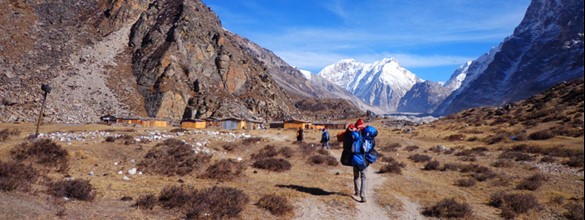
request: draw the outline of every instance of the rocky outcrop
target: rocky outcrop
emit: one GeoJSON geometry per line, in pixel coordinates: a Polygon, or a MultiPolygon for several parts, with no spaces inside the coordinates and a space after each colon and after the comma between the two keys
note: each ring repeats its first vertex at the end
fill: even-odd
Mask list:
{"type": "Polygon", "coordinates": [[[242,50],[232,36],[222,29],[219,19],[210,9],[198,0],[167,0],[145,1],[99,0],[54,2],[50,1],[23,1],[11,0],[6,7],[0,8],[0,98],[0,121],[34,121],[41,103],[42,92],[39,88],[41,83],[49,83],[54,90],[48,95],[45,119],[51,122],[81,123],[98,121],[101,115],[110,114],[118,116],[166,118],[176,122],[185,117],[232,117],[264,119],[284,117],[296,111],[288,96],[266,71],[262,63],[242,50]]]}
{"type": "Polygon", "coordinates": [[[433,114],[438,115],[445,115],[453,113],[469,108],[481,106],[497,106],[527,98],[545,90],[561,82],[583,77],[584,71],[583,51],[584,29],[583,25],[584,19],[583,0],[534,0],[529,7],[523,20],[515,30],[513,35],[504,40],[499,47],[470,65],[468,75],[473,76],[465,79],[460,88],[452,93],[437,109],[433,114]],[[484,66],[481,68],[471,68],[474,66],[484,66]]]}
{"type": "Polygon", "coordinates": [[[448,87],[445,87],[439,83],[428,81],[416,83],[400,100],[400,104],[398,106],[397,111],[401,112],[424,113],[432,113],[437,106],[450,94],[452,90],[448,87]]]}

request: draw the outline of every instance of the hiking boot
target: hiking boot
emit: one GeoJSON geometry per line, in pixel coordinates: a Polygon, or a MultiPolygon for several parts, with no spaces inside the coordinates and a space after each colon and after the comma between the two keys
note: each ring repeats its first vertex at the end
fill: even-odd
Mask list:
{"type": "Polygon", "coordinates": [[[366,202],[366,198],[362,196],[361,198],[361,202],[366,202]]]}
{"type": "Polygon", "coordinates": [[[356,192],[355,191],[354,196],[358,196],[359,194],[360,193],[356,192]]]}

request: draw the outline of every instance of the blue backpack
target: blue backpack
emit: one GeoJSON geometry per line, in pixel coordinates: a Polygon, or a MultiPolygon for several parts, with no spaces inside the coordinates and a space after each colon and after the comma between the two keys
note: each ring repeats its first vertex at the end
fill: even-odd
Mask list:
{"type": "Polygon", "coordinates": [[[372,126],[366,126],[363,130],[359,140],[359,143],[355,142],[352,146],[352,151],[353,155],[352,160],[352,165],[357,168],[361,170],[365,169],[368,165],[373,163],[378,160],[379,155],[375,148],[375,138],[378,133],[376,129],[372,126]]]}
{"type": "Polygon", "coordinates": [[[329,141],[330,137],[328,132],[326,131],[324,131],[322,135],[322,141],[326,142],[329,141]]]}

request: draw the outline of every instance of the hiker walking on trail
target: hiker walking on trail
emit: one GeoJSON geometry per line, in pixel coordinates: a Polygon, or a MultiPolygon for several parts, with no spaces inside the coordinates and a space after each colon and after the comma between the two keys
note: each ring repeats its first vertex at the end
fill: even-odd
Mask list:
{"type": "Polygon", "coordinates": [[[296,137],[298,142],[302,142],[303,141],[304,131],[302,128],[299,128],[297,132],[297,133],[296,137]]]}
{"type": "Polygon", "coordinates": [[[341,158],[341,164],[348,166],[352,166],[353,170],[354,189],[355,195],[360,197],[362,202],[366,202],[366,198],[367,180],[366,175],[368,168],[368,166],[376,161],[379,155],[374,149],[375,145],[374,137],[377,137],[377,130],[371,126],[364,126],[360,118],[355,124],[350,124],[342,136],[344,149],[341,158]]]}
{"type": "Polygon", "coordinates": [[[321,141],[320,141],[322,145],[322,149],[330,149],[329,143],[330,137],[329,133],[324,127],[322,130],[322,134],[321,141]]]}

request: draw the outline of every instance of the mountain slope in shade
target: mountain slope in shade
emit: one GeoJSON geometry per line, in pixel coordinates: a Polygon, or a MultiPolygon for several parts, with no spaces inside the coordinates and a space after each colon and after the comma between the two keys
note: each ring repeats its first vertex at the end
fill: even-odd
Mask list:
{"type": "Polygon", "coordinates": [[[346,114],[341,112],[354,112],[371,110],[369,111],[380,112],[379,108],[369,106],[349,92],[343,88],[325,79],[319,75],[313,74],[307,71],[301,70],[291,66],[272,52],[252,42],[245,38],[232,33],[234,37],[245,51],[265,64],[266,70],[272,77],[287,93],[296,102],[303,102],[298,106],[303,106],[303,109],[321,109],[308,107],[306,103],[316,103],[313,101],[303,101],[306,100],[320,99],[324,102],[330,102],[325,99],[332,99],[330,108],[337,108],[338,99],[347,100],[349,105],[340,109],[340,114],[346,114]]]}
{"type": "Polygon", "coordinates": [[[427,113],[432,113],[437,106],[452,92],[452,89],[435,82],[429,81],[425,81],[417,83],[401,98],[397,111],[402,112],[427,113]]]}
{"type": "Polygon", "coordinates": [[[483,56],[470,65],[466,78],[459,89],[452,93],[432,114],[437,115],[445,115],[457,112],[464,109],[480,106],[496,106],[526,98],[531,96],[563,81],[567,81],[583,77],[584,72],[583,63],[583,29],[583,1],[567,0],[535,0],[530,5],[523,20],[515,30],[513,35],[505,39],[498,48],[483,56]],[[479,66],[473,69],[474,65],[479,66]]]}
{"type": "Polygon", "coordinates": [[[361,63],[351,59],[342,60],[326,67],[317,74],[343,87],[369,105],[376,106],[385,112],[389,112],[396,111],[400,100],[415,83],[423,81],[411,72],[401,67],[395,59],[388,58],[369,64],[361,63]]]}

